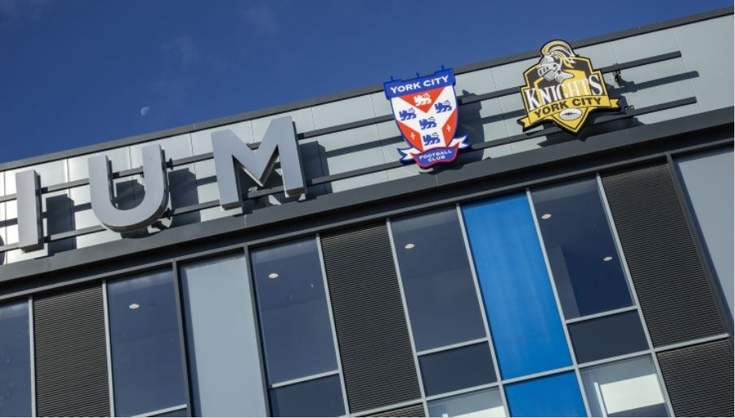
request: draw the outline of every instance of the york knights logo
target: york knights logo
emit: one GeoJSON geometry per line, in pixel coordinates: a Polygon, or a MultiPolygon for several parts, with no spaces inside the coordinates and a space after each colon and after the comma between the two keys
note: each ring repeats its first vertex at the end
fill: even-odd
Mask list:
{"type": "Polygon", "coordinates": [[[468,148],[469,144],[464,143],[467,135],[455,137],[458,123],[458,107],[454,90],[455,78],[452,69],[443,69],[429,76],[406,80],[394,80],[384,83],[384,91],[391,104],[394,117],[403,136],[410,146],[406,149],[398,149],[402,162],[414,161],[422,168],[427,168],[440,163],[449,163],[455,160],[459,150],[468,148]]]}
{"type": "Polygon", "coordinates": [[[590,59],[576,55],[568,43],[559,39],[547,43],[541,49],[541,60],[524,72],[525,84],[521,89],[523,101],[527,116],[518,120],[525,130],[543,122],[552,122],[575,135],[582,128],[590,112],[600,109],[618,109],[618,99],[609,99],[601,72],[593,68],[590,59]]]}

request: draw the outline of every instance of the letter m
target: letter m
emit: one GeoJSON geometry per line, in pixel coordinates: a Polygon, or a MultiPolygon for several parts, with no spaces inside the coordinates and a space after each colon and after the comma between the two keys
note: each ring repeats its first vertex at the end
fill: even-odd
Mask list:
{"type": "Polygon", "coordinates": [[[241,193],[235,169],[235,165],[244,170],[258,185],[262,187],[272,170],[277,157],[276,150],[280,159],[283,181],[284,194],[288,197],[297,196],[305,192],[305,185],[293,119],[289,116],[272,120],[258,148],[253,150],[229,129],[211,133],[214,159],[218,185],[221,207],[225,209],[235,208],[241,205],[241,193]]]}

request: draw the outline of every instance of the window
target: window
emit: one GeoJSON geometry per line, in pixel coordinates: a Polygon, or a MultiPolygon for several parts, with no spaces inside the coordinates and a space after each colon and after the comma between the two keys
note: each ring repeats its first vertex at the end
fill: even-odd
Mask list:
{"type": "Polygon", "coordinates": [[[334,375],[276,388],[271,390],[271,403],[273,416],[338,416],[344,414],[344,406],[339,376],[334,375]]]}
{"type": "Polygon", "coordinates": [[[317,243],[314,237],[253,250],[251,256],[257,303],[270,397],[271,413],[279,416],[296,415],[300,416],[313,415],[325,416],[345,414],[334,340],[317,243]],[[334,399],[340,399],[339,405],[335,406],[334,399]]]}
{"type": "Polygon", "coordinates": [[[581,372],[582,378],[591,412],[593,416],[669,416],[662,390],[651,358],[647,356],[584,369],[581,372]]]}
{"type": "Polygon", "coordinates": [[[391,221],[391,229],[398,260],[401,279],[411,322],[411,327],[417,352],[486,337],[478,297],[457,215],[456,209],[452,208],[436,212],[391,221]]]}
{"type": "Polygon", "coordinates": [[[162,271],[107,283],[107,294],[115,410],[116,416],[128,416],[168,411],[174,408],[179,409],[186,408],[186,400],[179,328],[173,277],[171,271],[162,271]]]}
{"type": "Polygon", "coordinates": [[[31,403],[31,378],[30,355],[29,320],[28,303],[24,301],[0,305],[0,416],[31,416],[32,412],[31,403]]]}
{"type": "Polygon", "coordinates": [[[474,417],[503,417],[507,416],[501,398],[500,391],[496,388],[467,393],[446,398],[430,401],[428,403],[429,416],[434,417],[473,416],[474,417]]]}
{"type": "Polygon", "coordinates": [[[649,348],[641,323],[638,312],[634,310],[614,315],[591,319],[580,322],[568,324],[569,333],[578,363],[582,363],[650,349],[649,348]]]}
{"type": "Polygon", "coordinates": [[[420,356],[419,360],[426,397],[492,383],[497,380],[488,344],[482,343],[420,356]]]}
{"type": "Polygon", "coordinates": [[[531,194],[551,269],[565,317],[570,319],[633,305],[632,301],[618,252],[613,238],[595,179],[586,179],[534,190],[531,194]]]}

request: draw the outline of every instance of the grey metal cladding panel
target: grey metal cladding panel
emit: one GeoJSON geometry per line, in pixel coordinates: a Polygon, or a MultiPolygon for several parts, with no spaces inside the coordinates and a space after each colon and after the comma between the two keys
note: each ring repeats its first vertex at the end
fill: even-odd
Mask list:
{"type": "Polygon", "coordinates": [[[682,53],[682,58],[689,69],[695,70],[698,76],[691,79],[700,108],[704,111],[731,106],[733,101],[733,16],[729,15],[699,23],[672,28],[671,30],[682,53]]]}
{"type": "Polygon", "coordinates": [[[101,286],[87,288],[36,299],[34,305],[35,349],[36,384],[37,390],[37,411],[39,416],[110,416],[103,299],[101,286]]]}
{"type": "Polygon", "coordinates": [[[350,231],[322,236],[322,245],[326,271],[350,411],[355,412],[370,410],[415,399],[421,396],[405,315],[386,226],[382,224],[350,231]]]}
{"type": "Polygon", "coordinates": [[[729,339],[658,353],[658,358],[662,373],[673,407],[676,416],[685,416],[732,417],[734,412],[733,399],[733,348],[729,339]]]}
{"type": "Polygon", "coordinates": [[[688,226],[667,165],[661,164],[603,176],[603,183],[613,217],[643,312],[653,343],[656,347],[723,333],[725,329],[715,301],[709,281],[695,244],[693,236],[688,226]]]}
{"type": "Polygon", "coordinates": [[[416,405],[377,413],[370,416],[381,417],[425,417],[423,405],[420,404],[416,405]]]}

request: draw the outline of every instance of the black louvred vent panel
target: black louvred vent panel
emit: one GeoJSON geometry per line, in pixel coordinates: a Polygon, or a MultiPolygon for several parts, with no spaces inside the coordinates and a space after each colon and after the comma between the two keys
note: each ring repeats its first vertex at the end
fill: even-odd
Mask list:
{"type": "Polygon", "coordinates": [[[397,277],[386,226],[382,224],[351,231],[322,236],[322,247],[348,399],[351,413],[370,410],[420,398],[420,390],[397,277]]]}
{"type": "Polygon", "coordinates": [[[651,337],[656,347],[719,334],[725,330],[705,269],[688,225],[667,166],[660,164],[603,176],[602,181],[624,252],[651,337]]]}
{"type": "Polygon", "coordinates": [[[103,300],[101,285],[90,288],[68,291],[64,293],[35,299],[34,304],[35,364],[36,372],[37,402],[37,412],[39,416],[110,416],[110,410],[103,300]]]}
{"type": "Polygon", "coordinates": [[[658,353],[659,363],[674,411],[676,416],[689,416],[732,417],[734,413],[733,406],[734,377],[733,370],[733,350],[730,340],[722,340],[699,345],[658,353]]]}

